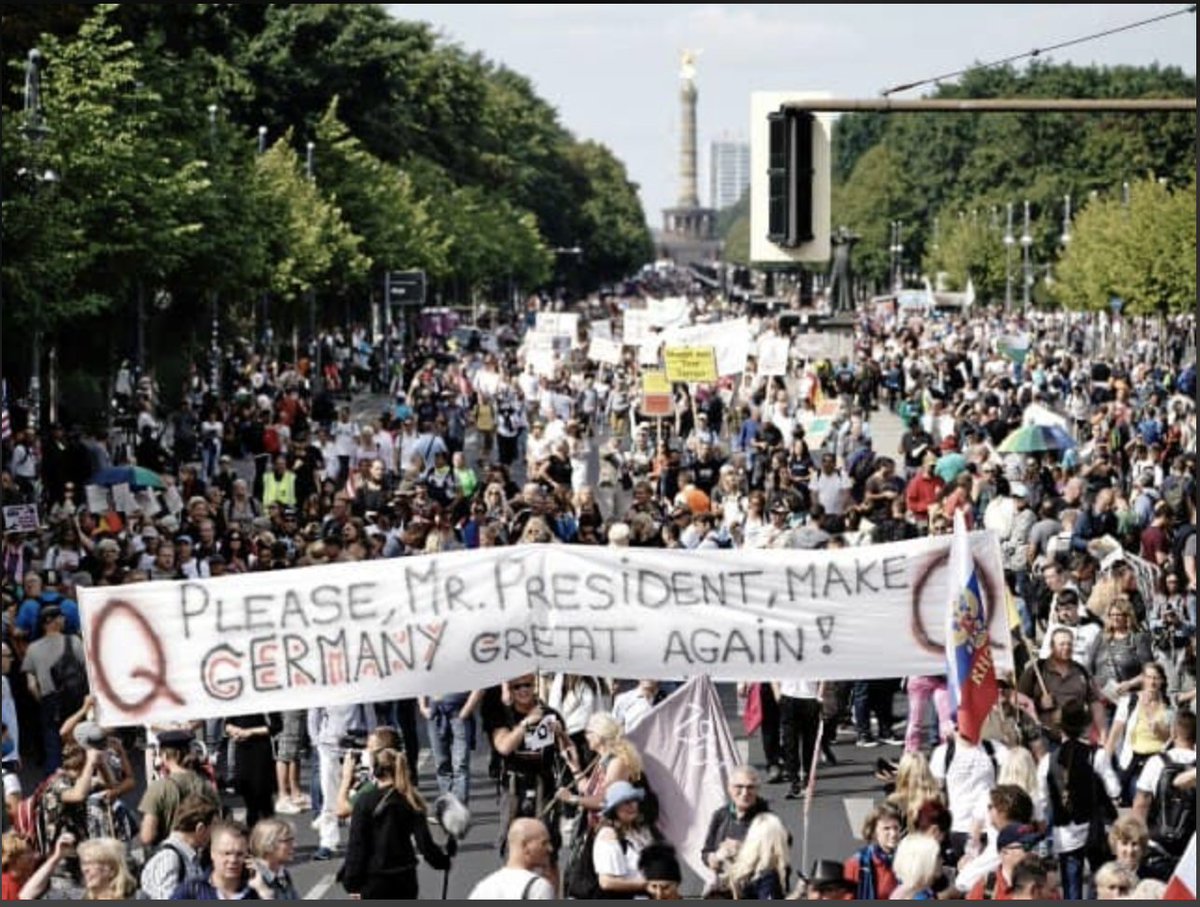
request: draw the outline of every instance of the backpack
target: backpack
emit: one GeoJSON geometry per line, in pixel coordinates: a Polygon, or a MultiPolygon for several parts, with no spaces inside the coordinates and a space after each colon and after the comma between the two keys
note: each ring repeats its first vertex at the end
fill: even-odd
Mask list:
{"type": "MultiPolygon", "coordinates": [[[[602,899],[611,897],[601,889],[593,858],[593,851],[595,839],[598,828],[589,828],[584,835],[573,836],[571,848],[571,857],[565,873],[564,888],[566,897],[579,900],[602,899]]],[[[628,843],[618,832],[618,837],[623,853],[628,849],[628,843]]]]}
{"type": "Polygon", "coordinates": [[[1173,761],[1164,751],[1159,757],[1162,761],[1162,767],[1154,795],[1150,825],[1151,838],[1176,858],[1182,855],[1184,850],[1196,830],[1197,806],[1194,789],[1178,789],[1174,784],[1175,779],[1182,773],[1194,768],[1196,764],[1173,761]]]}
{"type": "Polygon", "coordinates": [[[1186,507],[1186,500],[1187,484],[1186,477],[1174,474],[1167,476],[1163,483],[1162,490],[1162,499],[1170,508],[1175,520],[1185,520],[1187,516],[1186,507]]]}
{"type": "MultiPolygon", "coordinates": [[[[982,739],[981,744],[992,765],[994,774],[997,779],[999,775],[999,768],[994,745],[992,741],[987,739],[982,739]]],[[[951,736],[946,744],[945,768],[947,776],[956,752],[956,736],[951,736]]]]}
{"type": "Polygon", "coordinates": [[[265,452],[273,456],[281,452],[281,443],[278,431],[273,427],[266,427],[263,432],[263,448],[265,452]]]}
{"type": "Polygon", "coordinates": [[[60,714],[57,720],[63,720],[81,709],[90,689],[84,665],[75,652],[74,638],[69,635],[63,635],[64,644],[63,652],[50,670],[50,676],[60,700],[60,714]]]}
{"type": "Polygon", "coordinates": [[[12,831],[24,839],[37,854],[45,856],[49,851],[50,842],[46,840],[46,826],[42,800],[46,791],[62,774],[61,768],[47,777],[39,784],[31,795],[22,799],[13,814],[12,831]]]}

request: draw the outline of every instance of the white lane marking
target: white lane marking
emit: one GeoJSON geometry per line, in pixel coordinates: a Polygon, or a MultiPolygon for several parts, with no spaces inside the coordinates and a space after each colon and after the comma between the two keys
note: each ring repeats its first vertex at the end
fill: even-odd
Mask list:
{"type": "Polygon", "coordinates": [[[750,763],[750,742],[748,738],[734,740],[741,764],[745,765],[750,763]]]}
{"type": "Polygon", "coordinates": [[[846,814],[852,838],[859,839],[864,821],[874,808],[876,801],[872,798],[852,798],[848,797],[843,799],[846,814]]]}
{"type": "Polygon", "coordinates": [[[336,876],[333,872],[324,876],[305,894],[303,899],[308,900],[321,900],[333,885],[336,880],[336,876]]]}

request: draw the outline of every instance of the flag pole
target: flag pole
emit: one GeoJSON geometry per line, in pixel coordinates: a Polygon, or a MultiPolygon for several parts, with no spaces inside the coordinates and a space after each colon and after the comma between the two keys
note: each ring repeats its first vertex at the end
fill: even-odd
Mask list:
{"type": "Polygon", "coordinates": [[[813,748],[813,753],[805,795],[803,814],[802,839],[802,867],[809,866],[808,851],[810,812],[811,805],[815,795],[815,787],[824,730],[824,718],[819,721],[813,748]]]}

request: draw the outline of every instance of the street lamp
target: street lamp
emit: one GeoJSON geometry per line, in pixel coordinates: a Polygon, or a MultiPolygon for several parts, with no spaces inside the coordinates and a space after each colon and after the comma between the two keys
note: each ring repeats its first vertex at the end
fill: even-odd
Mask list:
{"type": "MultiPolygon", "coordinates": [[[[269,289],[264,285],[261,298],[261,311],[260,336],[264,351],[264,355],[269,359],[271,354],[272,340],[269,311],[269,289]]],[[[268,128],[264,125],[260,125],[257,130],[257,151],[260,156],[265,153],[268,128]]]]}
{"type": "Polygon", "coordinates": [[[890,250],[892,254],[893,265],[892,282],[893,291],[897,292],[901,288],[902,258],[903,253],[902,234],[902,220],[897,220],[892,222],[893,230],[893,242],[890,250]]]}
{"type": "Polygon", "coordinates": [[[1022,248],[1023,262],[1023,307],[1028,310],[1031,300],[1031,290],[1034,278],[1032,269],[1031,248],[1033,240],[1030,231],[1030,202],[1026,199],[1024,206],[1023,232],[1020,240],[1022,248]]]}
{"type": "Polygon", "coordinates": [[[1007,221],[1006,230],[1003,240],[1006,250],[1006,274],[1005,307],[1006,313],[1011,313],[1013,292],[1012,261],[1012,253],[1015,242],[1013,234],[1013,203],[1009,202],[1006,207],[1007,213],[1007,221]]]}
{"type": "MultiPolygon", "coordinates": [[[[26,78],[24,90],[24,122],[22,128],[23,135],[34,142],[36,163],[32,169],[22,168],[18,174],[32,176],[35,207],[40,183],[55,183],[59,179],[52,169],[47,168],[43,171],[39,165],[41,143],[50,130],[45,124],[40,89],[40,72],[45,58],[37,47],[28,52],[26,67],[26,78]]],[[[43,303],[40,293],[35,293],[35,312],[32,342],[32,363],[29,388],[30,403],[29,426],[36,432],[39,426],[41,413],[41,362],[43,303]]]]}
{"type": "MultiPolygon", "coordinates": [[[[308,307],[310,344],[313,350],[314,372],[314,389],[322,381],[321,361],[321,342],[317,334],[316,323],[316,313],[315,288],[310,284],[306,291],[308,307]]],[[[314,180],[314,160],[315,142],[309,140],[306,144],[305,173],[307,178],[310,182],[314,180]]]]}
{"type": "MultiPolygon", "coordinates": [[[[211,350],[211,367],[210,371],[212,391],[219,399],[220,393],[220,348],[219,325],[219,291],[214,287],[212,291],[212,307],[211,350]]],[[[209,118],[210,164],[215,164],[217,129],[217,120],[218,106],[214,103],[207,106],[209,118]]]]}

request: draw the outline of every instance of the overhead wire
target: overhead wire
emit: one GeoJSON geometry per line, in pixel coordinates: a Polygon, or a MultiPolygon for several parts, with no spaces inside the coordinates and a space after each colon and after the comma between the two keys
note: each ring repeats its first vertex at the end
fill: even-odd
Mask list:
{"type": "Polygon", "coordinates": [[[1194,14],[1196,10],[1196,3],[1188,7],[1066,41],[1040,48],[1034,48],[1025,52],[987,63],[977,64],[967,68],[895,86],[881,92],[883,97],[929,84],[955,78],[977,69],[985,69],[1008,64],[1029,57],[1036,57],[1042,54],[1127,31],[1185,14],[1194,14]]]}

